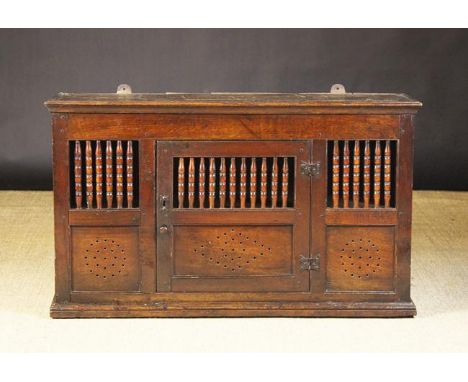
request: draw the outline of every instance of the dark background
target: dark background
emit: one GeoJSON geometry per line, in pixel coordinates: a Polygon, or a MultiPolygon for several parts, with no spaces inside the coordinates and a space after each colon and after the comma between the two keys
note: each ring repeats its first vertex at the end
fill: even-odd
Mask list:
{"type": "Polygon", "coordinates": [[[77,29],[59,30],[5,30],[0,30],[0,189],[51,189],[51,134],[49,114],[43,105],[43,101],[59,92],[114,92],[118,83],[129,83],[135,92],[207,92],[211,91],[258,92],[328,92],[332,83],[343,83],[349,92],[404,92],[423,102],[424,106],[417,118],[415,158],[415,189],[468,190],[468,122],[467,113],[468,77],[468,30],[348,30],[344,29],[244,30],[240,29],[182,30],[122,30],[118,29],[96,30],[77,29]]]}

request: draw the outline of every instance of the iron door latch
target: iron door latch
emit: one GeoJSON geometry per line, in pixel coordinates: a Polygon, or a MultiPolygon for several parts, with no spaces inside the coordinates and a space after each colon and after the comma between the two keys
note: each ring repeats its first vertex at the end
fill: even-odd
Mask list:
{"type": "Polygon", "coordinates": [[[318,254],[315,256],[306,257],[301,255],[300,258],[300,262],[301,270],[311,270],[318,271],[320,268],[320,254],[318,254]]]}
{"type": "Polygon", "coordinates": [[[319,176],[321,171],[321,166],[320,162],[301,162],[300,168],[303,175],[310,176],[319,176]]]}

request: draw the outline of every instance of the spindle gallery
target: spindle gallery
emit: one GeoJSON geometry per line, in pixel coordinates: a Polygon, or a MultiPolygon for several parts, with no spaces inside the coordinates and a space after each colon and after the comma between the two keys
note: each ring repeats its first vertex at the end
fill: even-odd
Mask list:
{"type": "Polygon", "coordinates": [[[342,85],[334,85],[330,93],[272,94],[239,93],[185,94],[132,94],[129,85],[124,85],[114,94],[61,94],[45,103],[52,115],[54,172],[55,233],[55,292],[50,315],[55,318],[90,317],[205,317],[260,316],[403,317],[417,314],[410,296],[411,207],[414,118],[422,103],[402,94],[346,93],[342,85]]]}

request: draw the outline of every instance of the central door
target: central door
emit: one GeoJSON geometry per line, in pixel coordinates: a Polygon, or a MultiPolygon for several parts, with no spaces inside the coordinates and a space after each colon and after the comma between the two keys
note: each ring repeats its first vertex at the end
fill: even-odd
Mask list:
{"type": "Polygon", "coordinates": [[[218,141],[214,142],[180,141],[157,142],[157,196],[158,200],[157,221],[157,291],[192,292],[263,292],[309,291],[309,271],[301,269],[300,256],[308,257],[309,251],[310,177],[300,174],[301,163],[310,161],[311,143],[302,141],[218,141]]]}

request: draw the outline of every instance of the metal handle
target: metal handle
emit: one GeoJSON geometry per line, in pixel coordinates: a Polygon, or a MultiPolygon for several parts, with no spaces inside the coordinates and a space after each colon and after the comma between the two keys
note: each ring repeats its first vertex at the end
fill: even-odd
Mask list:
{"type": "Polygon", "coordinates": [[[161,234],[165,234],[168,232],[168,228],[167,225],[161,225],[159,228],[160,235],[161,234]]]}

